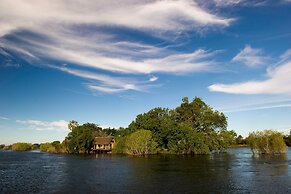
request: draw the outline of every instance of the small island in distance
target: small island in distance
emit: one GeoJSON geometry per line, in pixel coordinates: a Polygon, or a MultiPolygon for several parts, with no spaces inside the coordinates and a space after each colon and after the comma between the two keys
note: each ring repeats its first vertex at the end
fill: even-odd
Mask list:
{"type": "Polygon", "coordinates": [[[56,141],[49,143],[34,144],[19,142],[8,146],[0,145],[0,149],[11,149],[17,151],[39,150],[43,152],[56,153],[79,154],[91,154],[102,153],[121,154],[138,155],[161,154],[209,154],[215,152],[225,152],[229,147],[245,146],[249,146],[254,154],[282,154],[286,153],[286,145],[291,146],[291,133],[285,136],[277,131],[271,130],[259,131],[250,133],[248,137],[244,138],[233,130],[227,130],[227,119],[223,113],[214,110],[199,98],[195,97],[190,103],[188,97],[183,97],[181,105],[173,109],[163,108],[159,107],[151,110],[146,113],[137,115],[136,119],[126,128],[121,128],[117,129],[111,128],[107,128],[103,129],[94,123],[87,123],[80,125],[77,121],[73,120],[67,125],[70,131],[63,142],[56,141]]]}

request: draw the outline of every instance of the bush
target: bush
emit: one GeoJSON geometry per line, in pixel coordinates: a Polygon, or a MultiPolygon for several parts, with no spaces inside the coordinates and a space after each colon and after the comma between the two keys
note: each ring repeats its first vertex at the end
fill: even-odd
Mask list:
{"type": "Polygon", "coordinates": [[[27,151],[32,149],[32,144],[28,143],[23,143],[19,142],[12,145],[12,150],[19,151],[27,151]]]}
{"type": "Polygon", "coordinates": [[[66,151],[65,152],[65,148],[59,141],[55,141],[51,143],[44,143],[40,144],[40,151],[44,152],[53,153],[65,153],[66,151]]]}
{"type": "Polygon", "coordinates": [[[127,154],[136,155],[157,154],[157,148],[158,144],[153,140],[152,136],[152,132],[148,130],[139,130],[129,135],[126,139],[125,144],[126,152],[127,154]]]}
{"type": "Polygon", "coordinates": [[[262,131],[259,131],[250,133],[247,139],[248,141],[248,143],[253,153],[264,154],[277,154],[286,153],[286,145],[284,141],[283,136],[282,134],[276,131],[270,130],[266,130],[262,131]]]}
{"type": "Polygon", "coordinates": [[[126,140],[126,136],[124,137],[115,137],[115,141],[116,141],[112,151],[112,153],[117,154],[119,154],[126,153],[125,144],[126,140]]]}
{"type": "Polygon", "coordinates": [[[6,146],[3,144],[2,144],[0,145],[0,149],[2,149],[6,146]]]}
{"type": "Polygon", "coordinates": [[[40,151],[43,152],[47,152],[49,148],[50,146],[51,148],[51,144],[49,143],[44,143],[40,144],[40,151]]]}

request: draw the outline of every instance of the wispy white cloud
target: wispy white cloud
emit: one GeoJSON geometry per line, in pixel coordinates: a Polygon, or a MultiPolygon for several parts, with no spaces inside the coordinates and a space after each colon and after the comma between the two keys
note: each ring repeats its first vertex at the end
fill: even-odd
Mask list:
{"type": "MultiPolygon", "coordinates": [[[[267,68],[266,79],[262,80],[254,80],[245,82],[230,84],[215,84],[208,87],[210,91],[222,92],[226,93],[239,94],[276,94],[291,95],[291,86],[290,88],[291,82],[291,60],[287,60],[282,63],[283,64],[279,64],[276,66],[271,68],[267,68]]],[[[281,55],[281,59],[288,55],[289,54],[281,55]]]]}
{"type": "Polygon", "coordinates": [[[17,51],[15,52],[28,50],[34,54],[23,52],[19,53],[28,56],[32,56],[36,58],[49,58],[75,64],[81,67],[87,67],[104,70],[112,72],[131,74],[169,73],[179,73],[203,71],[209,70],[213,64],[211,57],[218,53],[215,51],[206,51],[202,49],[197,49],[196,51],[188,53],[180,53],[176,52],[152,45],[132,42],[125,42],[115,41],[110,37],[106,36],[102,33],[94,32],[94,35],[90,32],[83,36],[77,32],[69,32],[62,29],[60,31],[50,32],[45,32],[41,34],[45,40],[41,41],[34,37],[26,35],[19,36],[15,35],[18,40],[25,44],[19,44],[18,42],[4,41],[2,42],[2,46],[17,51]],[[94,37],[99,34],[99,37],[94,37]]]}
{"type": "Polygon", "coordinates": [[[127,90],[131,89],[135,90],[135,88],[134,86],[132,87],[125,88],[127,87],[121,88],[115,88],[106,86],[94,85],[88,85],[87,87],[92,90],[94,91],[98,91],[100,92],[114,94],[112,93],[117,93],[127,90]]]}
{"type": "Polygon", "coordinates": [[[0,116],[0,119],[5,120],[10,120],[10,118],[2,116],[0,116]]]}
{"type": "MultiPolygon", "coordinates": [[[[109,37],[105,36],[102,40],[89,38],[92,36],[84,37],[79,40],[77,34],[59,32],[58,35],[50,33],[45,38],[51,41],[38,42],[34,37],[18,36],[14,36],[20,41],[26,43],[21,45],[13,42],[4,41],[3,45],[9,44],[10,50],[14,48],[19,49],[32,51],[37,58],[37,64],[41,63],[41,58],[49,58],[61,61],[66,63],[73,64],[79,68],[90,68],[95,71],[82,70],[69,68],[70,65],[63,66],[47,65],[49,67],[54,68],[69,74],[76,76],[101,82],[101,85],[95,85],[88,88],[108,93],[113,93],[130,90],[144,91],[140,88],[150,88],[144,87],[145,83],[144,78],[138,78],[141,80],[120,78],[119,73],[123,76],[140,75],[143,77],[147,74],[160,73],[182,74],[194,72],[213,71],[216,63],[211,59],[220,51],[207,51],[200,49],[190,53],[179,53],[171,51],[151,45],[139,43],[123,42],[115,42],[109,37]],[[100,70],[104,70],[115,74],[107,75],[93,72],[100,70]],[[128,86],[135,86],[133,87],[126,87],[128,86]]],[[[153,78],[148,81],[153,82],[157,80],[153,78]]]]}
{"type": "Polygon", "coordinates": [[[268,59],[268,57],[264,56],[263,53],[262,49],[254,48],[253,49],[250,45],[246,45],[244,49],[239,52],[232,60],[232,62],[240,62],[244,64],[249,67],[256,67],[262,65],[266,63],[268,59]]]}
{"type": "Polygon", "coordinates": [[[31,120],[16,120],[17,123],[24,124],[28,126],[29,128],[40,131],[68,131],[67,125],[68,127],[68,122],[64,120],[55,121],[47,122],[49,121],[31,120]]]}
{"type": "MultiPolygon", "coordinates": [[[[46,65],[47,59],[76,66],[75,70],[59,66],[57,69],[69,74],[98,82],[93,84],[85,85],[88,89],[111,93],[129,90],[136,90],[141,91],[145,88],[149,88],[143,80],[154,73],[162,73],[179,74],[214,70],[214,63],[211,57],[216,53],[199,49],[192,52],[176,52],[168,48],[134,41],[130,41],[115,33],[119,28],[133,29],[145,32],[149,36],[162,37],[169,33],[175,34],[184,31],[200,31],[200,29],[214,26],[221,27],[229,26],[233,19],[219,16],[206,9],[199,6],[195,1],[187,0],[176,1],[172,0],[157,1],[153,0],[125,0],[121,2],[112,0],[102,1],[81,1],[55,0],[49,1],[25,0],[17,0],[13,1],[2,0],[0,10],[0,47],[16,52],[18,57],[22,57],[30,63],[46,65]],[[138,75],[142,78],[120,80],[120,77],[138,75]],[[88,73],[88,68],[92,69],[92,73],[88,73]],[[97,72],[102,70],[103,76],[97,72]],[[13,40],[6,37],[12,36],[13,40]]],[[[147,82],[153,82],[157,80],[154,75],[147,82]]]]}
{"type": "Polygon", "coordinates": [[[149,80],[150,82],[154,82],[159,79],[157,78],[159,77],[153,76],[151,76],[149,80]]]}
{"type": "Polygon", "coordinates": [[[257,105],[248,106],[242,107],[236,107],[227,109],[223,109],[220,111],[227,113],[239,112],[250,111],[262,110],[266,109],[283,108],[289,108],[291,107],[291,103],[289,102],[290,103],[286,102],[288,103],[273,104],[257,105]]]}
{"type": "Polygon", "coordinates": [[[1,25],[0,36],[21,29],[30,29],[43,27],[49,24],[53,24],[60,23],[66,25],[78,25],[82,24],[86,25],[105,26],[122,26],[130,28],[138,29],[170,31],[184,30],[195,27],[209,25],[217,25],[228,26],[232,19],[227,19],[215,15],[199,7],[194,1],[188,0],[175,1],[171,0],[156,1],[152,0],[125,0],[121,2],[112,0],[102,1],[92,1],[88,0],[80,1],[58,0],[45,1],[29,0],[14,0],[16,1],[5,0],[1,1],[1,10],[0,18],[6,18],[1,20],[1,25]]]}
{"type": "MultiPolygon", "coordinates": [[[[214,0],[209,3],[214,3],[216,6],[220,7],[224,7],[241,6],[254,7],[267,6],[271,6],[275,4],[273,3],[280,3],[286,1],[290,1],[288,0],[275,0],[277,1],[271,0],[237,0],[214,0]]],[[[207,4],[208,2],[206,0],[207,4]]]]}
{"type": "Polygon", "coordinates": [[[279,58],[280,58],[280,62],[278,63],[281,63],[288,60],[291,60],[291,49],[289,49],[283,53],[279,58]]]}
{"type": "Polygon", "coordinates": [[[117,93],[128,90],[141,91],[146,91],[151,88],[154,87],[158,87],[158,85],[152,85],[151,81],[152,82],[155,82],[158,78],[154,76],[152,76],[148,79],[143,80],[134,78],[126,77],[109,76],[101,74],[89,72],[90,71],[84,71],[71,68],[65,66],[59,67],[55,66],[51,66],[49,67],[54,68],[73,75],[79,77],[87,79],[85,80],[90,80],[90,82],[84,84],[87,88],[93,91],[97,91],[105,93],[117,93]]]}
{"type": "Polygon", "coordinates": [[[218,6],[229,6],[241,4],[245,2],[247,0],[214,0],[214,3],[218,6]]]}

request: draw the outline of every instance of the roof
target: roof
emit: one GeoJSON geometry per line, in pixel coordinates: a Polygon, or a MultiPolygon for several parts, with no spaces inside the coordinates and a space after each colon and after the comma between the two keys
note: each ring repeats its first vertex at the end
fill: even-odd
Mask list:
{"type": "Polygon", "coordinates": [[[114,142],[114,138],[110,136],[106,137],[95,137],[94,144],[99,144],[104,145],[105,144],[109,144],[113,142],[114,142]]]}

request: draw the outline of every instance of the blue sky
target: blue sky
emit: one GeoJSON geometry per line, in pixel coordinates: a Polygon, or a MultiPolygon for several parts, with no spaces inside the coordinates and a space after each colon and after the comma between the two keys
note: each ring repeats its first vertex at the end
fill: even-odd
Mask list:
{"type": "Polygon", "coordinates": [[[19,141],[34,142],[43,142],[64,139],[68,132],[66,126],[68,121],[74,119],[81,123],[93,122],[105,127],[126,127],[137,115],[156,107],[174,108],[180,104],[183,97],[187,96],[191,99],[198,96],[215,109],[224,112],[228,118],[229,128],[245,136],[252,130],[275,129],[287,133],[291,127],[291,31],[291,0],[285,0],[220,0],[204,1],[200,0],[162,1],[147,0],[101,1],[72,1],[2,0],[0,11],[0,143],[8,144],[19,141]]]}

